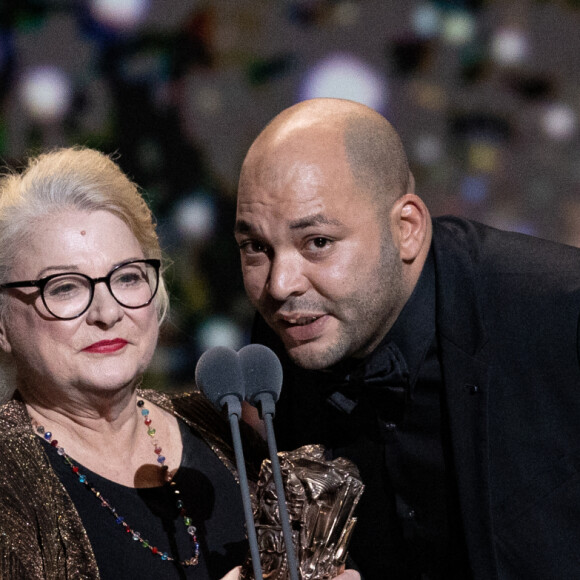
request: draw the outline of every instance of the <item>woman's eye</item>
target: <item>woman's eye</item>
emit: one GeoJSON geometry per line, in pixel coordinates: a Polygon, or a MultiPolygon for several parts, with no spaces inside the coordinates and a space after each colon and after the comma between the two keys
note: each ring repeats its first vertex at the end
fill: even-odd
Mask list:
{"type": "Polygon", "coordinates": [[[79,281],[73,280],[63,280],[46,285],[45,294],[53,298],[66,298],[74,295],[83,290],[83,286],[79,281]]]}
{"type": "Polygon", "coordinates": [[[144,280],[143,276],[136,273],[125,273],[121,276],[120,276],[113,281],[113,283],[123,285],[134,285],[144,280]]]}

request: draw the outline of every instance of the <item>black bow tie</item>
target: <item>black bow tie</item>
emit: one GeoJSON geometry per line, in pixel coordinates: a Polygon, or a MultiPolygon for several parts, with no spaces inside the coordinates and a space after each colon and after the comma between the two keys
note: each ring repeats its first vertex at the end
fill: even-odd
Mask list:
{"type": "Polygon", "coordinates": [[[404,411],[407,396],[409,380],[409,371],[402,354],[394,342],[381,345],[363,361],[349,361],[341,363],[325,374],[328,395],[327,400],[330,404],[347,413],[351,413],[359,404],[365,403],[376,409],[381,414],[387,413],[391,417],[400,417],[404,411]]]}

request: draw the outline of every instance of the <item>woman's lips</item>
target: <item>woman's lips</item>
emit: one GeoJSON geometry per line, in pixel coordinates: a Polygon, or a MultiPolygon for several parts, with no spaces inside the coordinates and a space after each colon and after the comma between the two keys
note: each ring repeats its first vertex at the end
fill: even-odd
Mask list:
{"type": "Polygon", "coordinates": [[[280,326],[282,333],[294,341],[306,341],[315,339],[321,337],[328,320],[328,315],[299,317],[294,319],[288,318],[281,322],[280,326]]]}
{"type": "Polygon", "coordinates": [[[126,340],[122,339],[116,339],[112,340],[103,340],[86,347],[83,351],[87,352],[104,354],[116,352],[125,347],[126,344],[128,344],[126,340]]]}

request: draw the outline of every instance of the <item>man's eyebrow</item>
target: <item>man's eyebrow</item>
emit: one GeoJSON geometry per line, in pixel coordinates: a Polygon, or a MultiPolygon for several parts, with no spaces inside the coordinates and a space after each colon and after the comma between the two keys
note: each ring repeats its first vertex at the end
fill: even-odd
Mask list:
{"type": "Polygon", "coordinates": [[[340,226],[344,225],[340,220],[332,219],[324,215],[319,213],[311,216],[306,216],[306,217],[295,220],[289,222],[289,229],[303,229],[314,226],[323,225],[329,225],[340,226]]]}
{"type": "MultiPolygon", "coordinates": [[[[288,224],[289,229],[293,230],[304,229],[315,226],[324,225],[343,226],[344,224],[339,220],[333,219],[319,213],[314,215],[305,217],[290,221],[288,224]]],[[[252,224],[242,219],[241,219],[236,222],[234,229],[234,234],[252,234],[256,231],[252,224]]]]}
{"type": "Polygon", "coordinates": [[[252,233],[254,229],[250,223],[244,220],[237,220],[234,227],[234,234],[247,234],[252,233]]]}

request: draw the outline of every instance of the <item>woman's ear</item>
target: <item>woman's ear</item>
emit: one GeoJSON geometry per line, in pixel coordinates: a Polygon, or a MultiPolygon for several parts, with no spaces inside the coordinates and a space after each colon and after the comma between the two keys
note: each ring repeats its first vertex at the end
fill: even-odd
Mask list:
{"type": "Polygon", "coordinates": [[[430,242],[431,220],[429,212],[423,201],[413,193],[407,193],[395,201],[391,211],[391,224],[394,241],[398,245],[401,261],[408,263],[412,262],[419,256],[425,254],[429,247],[430,242]]]}
{"type": "Polygon", "coordinates": [[[6,353],[11,353],[11,346],[9,341],[7,335],[5,327],[5,322],[3,317],[0,317],[0,349],[6,353]]]}

